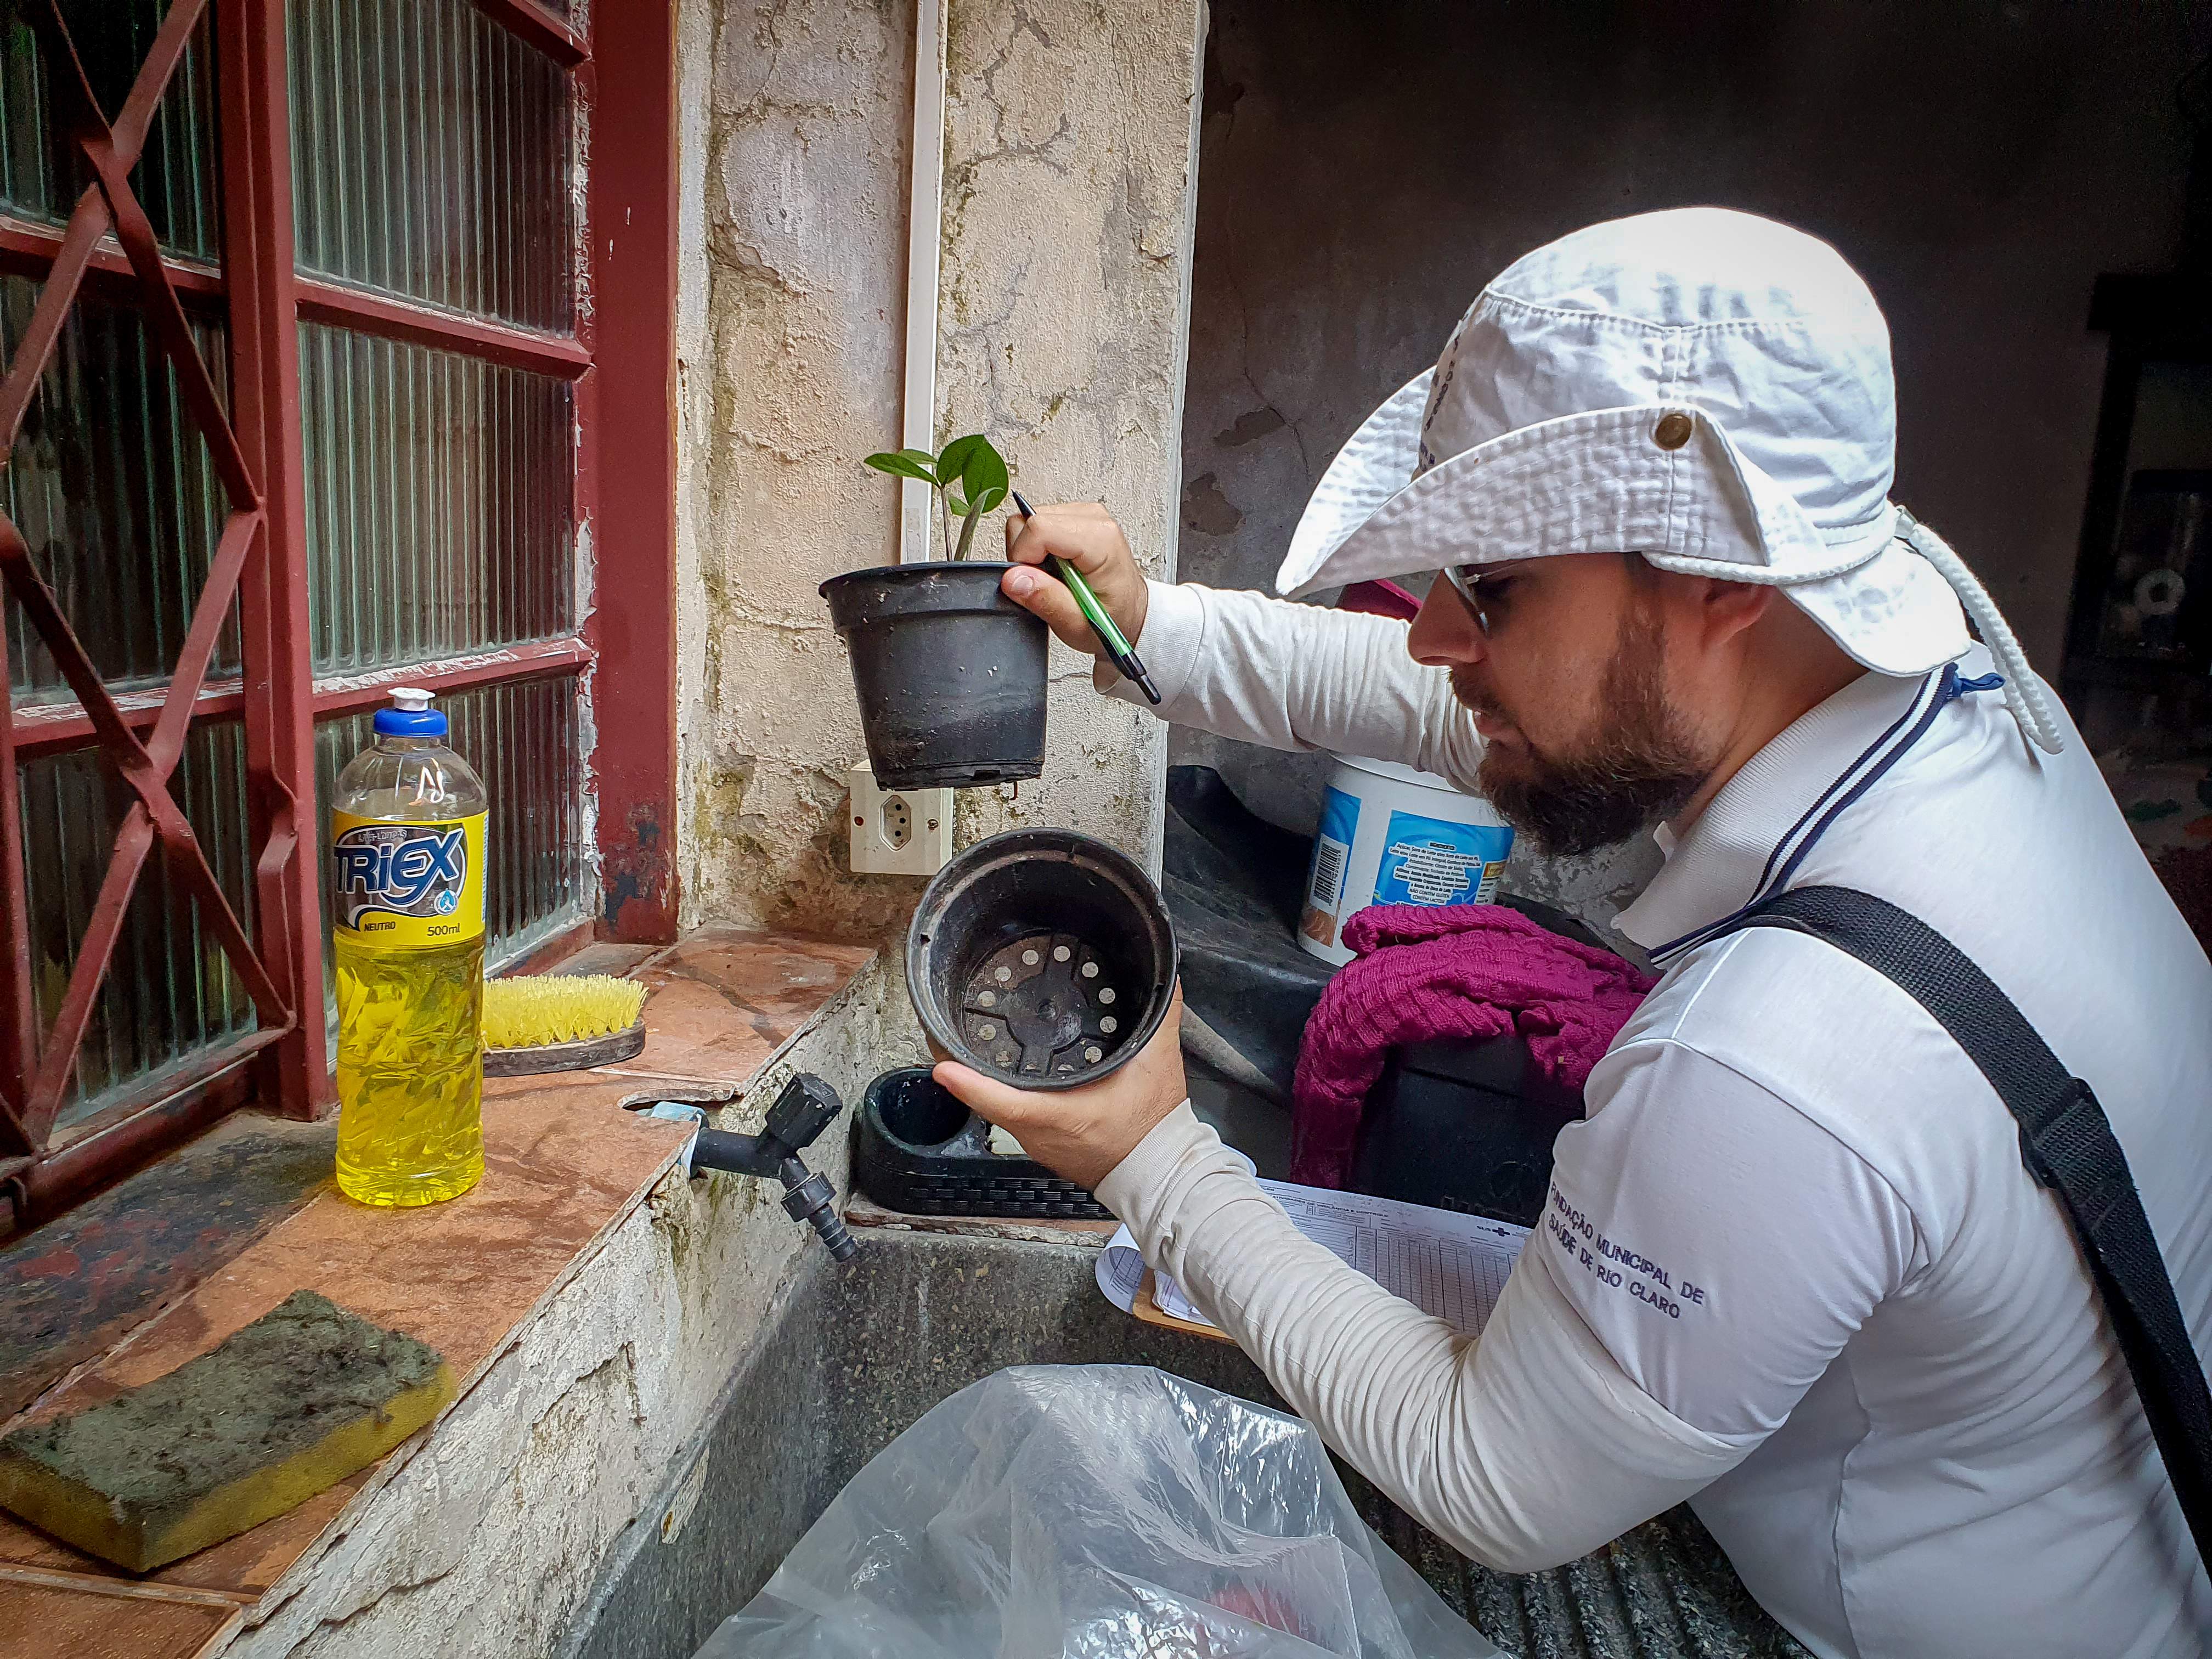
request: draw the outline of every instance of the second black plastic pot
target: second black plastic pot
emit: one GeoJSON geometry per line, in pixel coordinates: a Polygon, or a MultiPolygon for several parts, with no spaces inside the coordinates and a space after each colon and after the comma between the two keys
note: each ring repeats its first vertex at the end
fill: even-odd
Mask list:
{"type": "Polygon", "coordinates": [[[934,1082],[928,1067],[892,1070],[878,1077],[867,1090],[855,1125],[852,1156],[854,1182],[879,1205],[908,1213],[1054,1218],[1108,1219],[1109,1215],[1091,1194],[1027,1158],[992,1151],[989,1125],[934,1082]]]}
{"type": "Polygon", "coordinates": [[[882,788],[969,787],[1038,777],[1042,770],[1045,735],[1048,632],[1042,622],[1001,594],[998,583],[1010,566],[1003,562],[932,562],[857,571],[830,578],[820,588],[849,653],[872,771],[882,788]]]}
{"type": "Polygon", "coordinates": [[[906,951],[908,992],[924,1030],[939,1049],[966,1065],[1026,1089],[1061,1090],[1097,1081],[1139,1053],[1164,1018],[1176,981],[1176,948],[1172,924],[1157,889],[1139,866],[1112,846],[1073,830],[1032,828],[995,836],[963,852],[929,883],[910,924],[906,951]]]}

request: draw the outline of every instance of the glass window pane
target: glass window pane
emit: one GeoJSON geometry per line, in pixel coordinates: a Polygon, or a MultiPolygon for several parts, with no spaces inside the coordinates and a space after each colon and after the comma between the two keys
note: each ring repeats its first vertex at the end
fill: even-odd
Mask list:
{"type": "MultiPolygon", "coordinates": [[[[201,19],[157,110],[131,184],[162,244],[173,251],[212,262],[219,260],[219,208],[215,71],[210,11],[201,19]]],[[[93,175],[65,135],[54,130],[51,90],[36,38],[9,7],[0,24],[0,204],[21,217],[52,222],[65,220],[93,175]]],[[[64,23],[104,114],[112,122],[118,115],[169,5],[169,0],[62,0],[64,23]]]]}
{"type": "Polygon", "coordinates": [[[292,0],[289,9],[295,238],[301,270],[468,313],[559,332],[573,329],[578,249],[571,143],[571,87],[566,72],[463,0],[292,0]]]}
{"type": "MultiPolygon", "coordinates": [[[[256,1024],[254,1006],[210,931],[203,927],[187,885],[172,876],[156,848],[142,871],[57,1127],[65,1127],[98,1112],[125,1087],[178,1066],[205,1048],[256,1024]]],[[[42,1036],[57,1014],[125,811],[135,797],[96,750],[83,750],[29,760],[18,767],[33,995],[42,1036]]],[[[172,786],[240,921],[252,932],[243,730],[235,721],[196,723],[189,735],[172,786]]]]}
{"type": "MultiPolygon", "coordinates": [[[[490,799],[486,830],[488,965],[511,963],[584,915],[582,798],[578,682],[573,675],[480,686],[441,697],[437,703],[451,721],[451,744],[483,777],[490,799]]],[[[318,726],[316,762],[321,856],[329,857],[328,813],[338,771],[372,741],[370,710],[318,726]]],[[[326,966],[330,922],[327,882],[324,885],[326,966]]]]}
{"type": "MultiPolygon", "coordinates": [[[[19,527],[71,625],[106,682],[118,689],[161,684],[169,678],[228,509],[204,441],[187,416],[175,373],[144,329],[139,313],[80,294],[0,481],[0,506],[19,527]]],[[[73,696],[20,607],[6,606],[11,692],[17,704],[66,700],[73,696]]],[[[0,350],[12,356],[35,305],[40,285],[25,277],[0,276],[0,350]]],[[[196,321],[195,340],[222,386],[228,357],[221,324],[196,321]]],[[[237,674],[240,662],[234,610],[219,644],[213,674],[237,674]]]]}
{"type": "Polygon", "coordinates": [[[573,396],[568,381],[452,353],[307,323],[300,334],[313,670],[319,675],[343,673],[565,635],[574,630],[573,396]]]}

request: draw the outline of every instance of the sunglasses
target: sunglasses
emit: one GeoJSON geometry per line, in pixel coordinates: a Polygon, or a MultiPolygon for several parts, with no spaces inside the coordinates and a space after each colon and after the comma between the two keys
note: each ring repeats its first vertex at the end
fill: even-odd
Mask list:
{"type": "MultiPolygon", "coordinates": [[[[1518,579],[1522,568],[1486,574],[1486,567],[1474,563],[1444,567],[1440,574],[1465,604],[1479,630],[1488,637],[1495,626],[1483,592],[1483,584],[1487,581],[1501,585],[1518,579]]],[[[1633,561],[1643,556],[1637,551],[1625,551],[1618,556],[1633,561]]],[[[1503,594],[1492,594],[1492,599],[1502,603],[1503,594]]]]}
{"type": "Polygon", "coordinates": [[[1482,579],[1481,568],[1475,565],[1446,566],[1441,573],[1466,606],[1477,628],[1486,637],[1491,630],[1490,620],[1480,590],[1482,579]]]}

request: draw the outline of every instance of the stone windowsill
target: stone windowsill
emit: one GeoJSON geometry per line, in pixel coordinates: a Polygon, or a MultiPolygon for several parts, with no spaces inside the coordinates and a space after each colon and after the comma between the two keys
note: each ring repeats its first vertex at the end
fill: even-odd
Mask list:
{"type": "Polygon", "coordinates": [[[0,1652],[36,1630],[40,1653],[64,1659],[72,1651],[211,1655],[272,1603],[296,1592],[325,1548],[399,1467],[431,1444],[488,1370],[672,1169],[688,1131],[623,1109],[640,1097],[735,1098],[831,1011],[873,957],[866,947],[707,929],[648,957],[634,970],[649,987],[647,1048],[635,1060],[590,1072],[489,1081],[485,1092],[486,1177],[474,1191],[445,1205],[390,1212],[353,1204],[323,1179],[298,1209],[188,1287],[41,1395],[5,1427],[85,1407],[176,1368],[305,1286],[441,1350],[461,1382],[460,1397],[439,1422],[375,1466],[255,1529],[137,1579],[0,1514],[0,1652]]]}

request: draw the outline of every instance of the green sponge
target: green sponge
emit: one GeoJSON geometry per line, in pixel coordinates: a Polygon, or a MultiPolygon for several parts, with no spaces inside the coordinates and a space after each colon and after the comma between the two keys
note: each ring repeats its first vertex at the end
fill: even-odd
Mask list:
{"type": "Polygon", "coordinates": [[[0,1505],[81,1549],[142,1573],[270,1520],[374,1462],[429,1421],[455,1394],[453,1375],[437,1352],[411,1337],[380,1328],[312,1291],[298,1291],[276,1309],[178,1370],[86,1411],[17,1431],[0,1441],[0,1505]]]}

